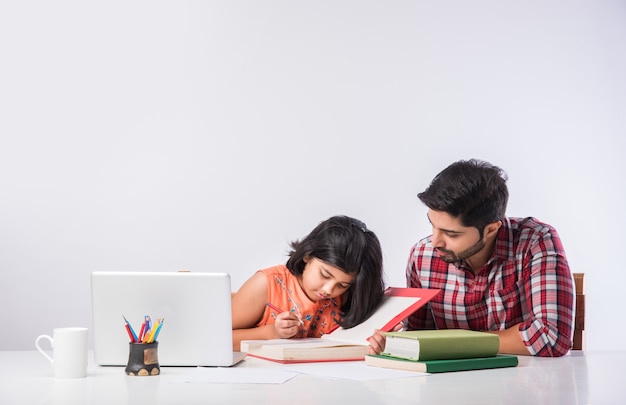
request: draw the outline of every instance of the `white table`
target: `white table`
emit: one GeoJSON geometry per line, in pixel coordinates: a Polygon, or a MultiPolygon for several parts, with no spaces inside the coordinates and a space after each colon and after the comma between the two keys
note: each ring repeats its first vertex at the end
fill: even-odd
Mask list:
{"type": "MultiPolygon", "coordinates": [[[[626,404],[626,351],[614,352],[576,352],[561,358],[542,358],[520,357],[520,365],[514,368],[435,374],[425,376],[371,381],[367,382],[324,378],[306,374],[301,374],[282,384],[197,384],[171,383],[175,379],[192,372],[194,368],[163,367],[160,377],[130,377],[125,375],[123,367],[99,367],[90,360],[87,378],[65,380],[52,378],[50,363],[36,351],[0,351],[0,405],[27,404],[108,404],[134,404],[138,405],[165,404],[282,404],[317,405],[322,403],[354,405],[359,404],[401,404],[405,403],[450,404],[626,404]]],[[[249,357],[237,367],[281,367],[281,365],[249,357]]]]}

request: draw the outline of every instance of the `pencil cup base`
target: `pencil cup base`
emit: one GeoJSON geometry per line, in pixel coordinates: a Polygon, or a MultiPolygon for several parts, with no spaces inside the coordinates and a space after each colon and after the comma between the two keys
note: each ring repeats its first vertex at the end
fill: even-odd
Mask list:
{"type": "Polygon", "coordinates": [[[129,356],[128,363],[125,369],[126,374],[130,376],[154,376],[160,374],[160,368],[158,358],[158,342],[151,343],[129,343],[129,356]]]}

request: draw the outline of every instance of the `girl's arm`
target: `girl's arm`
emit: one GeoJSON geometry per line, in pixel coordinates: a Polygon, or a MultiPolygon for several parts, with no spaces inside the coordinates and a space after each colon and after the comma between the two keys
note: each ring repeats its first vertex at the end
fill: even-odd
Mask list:
{"type": "Polygon", "coordinates": [[[298,318],[289,312],[283,312],[276,317],[275,323],[260,326],[256,326],[263,316],[265,310],[268,297],[268,292],[267,279],[263,273],[257,272],[251,278],[246,281],[232,299],[233,350],[240,350],[240,344],[242,340],[257,340],[266,339],[287,338],[291,337],[297,333],[299,322],[298,318]]]}

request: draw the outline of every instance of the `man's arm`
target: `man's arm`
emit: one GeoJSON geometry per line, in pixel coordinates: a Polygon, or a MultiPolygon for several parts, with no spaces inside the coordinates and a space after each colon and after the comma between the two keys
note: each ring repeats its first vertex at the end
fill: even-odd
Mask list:
{"type": "Polygon", "coordinates": [[[572,343],[572,334],[574,323],[574,291],[573,280],[558,233],[552,228],[546,225],[547,231],[543,230],[537,239],[532,242],[529,250],[524,279],[524,290],[526,310],[530,317],[523,320],[519,327],[519,333],[531,354],[544,357],[556,357],[564,355],[570,350],[572,343]]]}
{"type": "Polygon", "coordinates": [[[527,355],[531,354],[528,350],[522,339],[521,333],[519,332],[519,328],[520,324],[517,324],[505,330],[497,331],[490,331],[487,333],[492,333],[498,335],[500,340],[498,352],[502,354],[527,355]]]}

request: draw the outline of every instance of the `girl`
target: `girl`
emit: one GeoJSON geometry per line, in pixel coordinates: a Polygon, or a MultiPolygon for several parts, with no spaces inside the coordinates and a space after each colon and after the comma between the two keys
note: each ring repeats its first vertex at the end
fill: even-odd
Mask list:
{"type": "Polygon", "coordinates": [[[241,340],[316,337],[320,337],[338,326],[350,328],[366,320],[380,303],[384,293],[383,261],[381,248],[378,238],[359,220],[345,216],[334,216],[321,223],[303,240],[292,242],[288,260],[285,265],[274,266],[257,272],[243,284],[232,300],[233,330],[233,348],[239,350],[241,340]]]}

